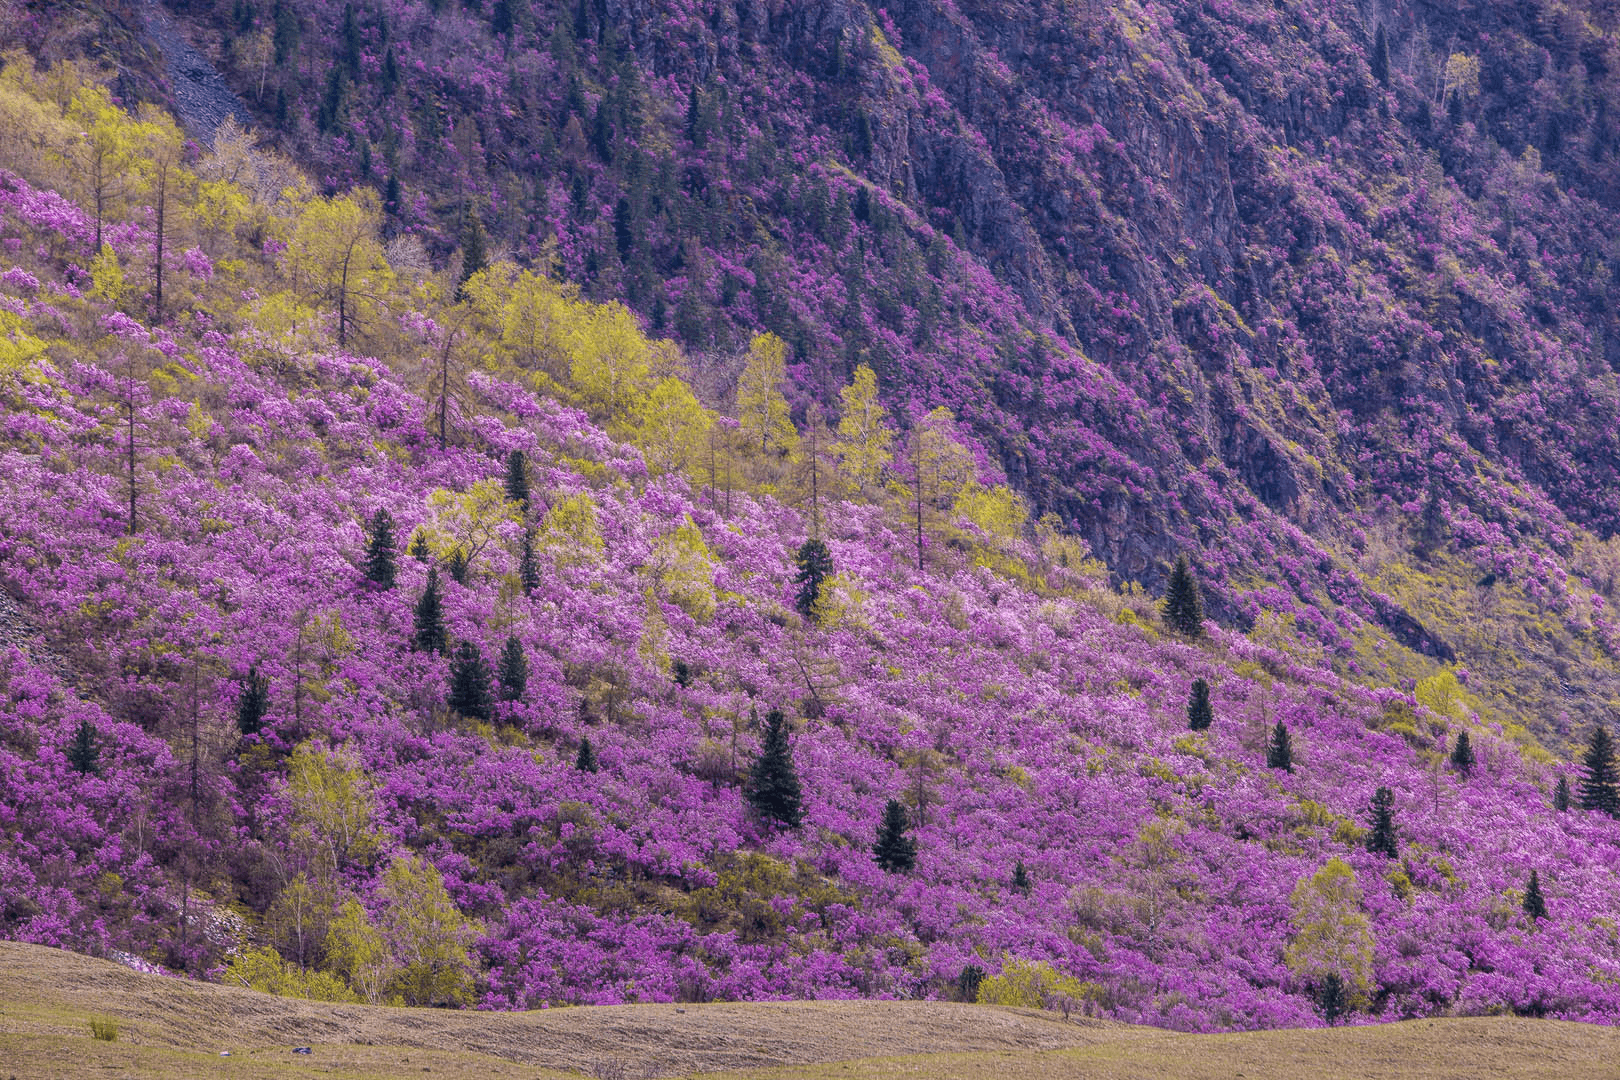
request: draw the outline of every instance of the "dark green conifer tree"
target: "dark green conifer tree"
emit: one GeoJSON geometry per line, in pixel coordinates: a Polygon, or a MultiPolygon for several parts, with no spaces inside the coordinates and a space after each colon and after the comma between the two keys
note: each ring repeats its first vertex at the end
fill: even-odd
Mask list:
{"type": "Polygon", "coordinates": [[[1612,816],[1620,815],[1620,783],[1617,778],[1613,744],[1605,726],[1599,724],[1592,736],[1583,758],[1584,775],[1580,783],[1580,804],[1583,810],[1597,810],[1612,816]]]}
{"type": "Polygon", "coordinates": [[[785,717],[780,709],[772,709],[767,714],[765,731],[760,753],[751,767],[746,793],[752,807],[764,821],[796,829],[802,821],[802,798],[800,782],[794,766],[785,717]]]}
{"type": "Polygon", "coordinates": [[[343,49],[342,58],[351,75],[358,75],[361,55],[361,40],[355,10],[352,3],[348,3],[344,6],[342,31],[343,49]]]}
{"type": "Polygon", "coordinates": [[[1553,798],[1553,806],[1556,812],[1567,812],[1571,804],[1571,792],[1567,776],[1559,775],[1553,798]]]}
{"type": "Polygon", "coordinates": [[[505,495],[508,500],[519,504],[527,514],[530,504],[530,491],[527,472],[526,456],[521,449],[512,449],[507,456],[505,478],[505,495]]]}
{"type": "Polygon", "coordinates": [[[1533,869],[1524,895],[1522,906],[1525,913],[1534,921],[1547,917],[1547,911],[1543,894],[1539,882],[1539,876],[1537,871],[1533,869]]]}
{"type": "Polygon", "coordinates": [[[413,535],[409,550],[409,554],[420,563],[427,563],[431,557],[431,549],[422,531],[417,531],[413,535]]]}
{"type": "Polygon", "coordinates": [[[806,540],[797,551],[796,558],[798,569],[795,579],[796,587],[795,606],[801,615],[808,619],[813,618],[815,606],[820,597],[823,583],[832,574],[834,569],[830,553],[825,543],[819,538],[813,537],[806,540]]]}
{"type": "Polygon", "coordinates": [[[589,773],[597,773],[598,765],[594,749],[588,736],[582,738],[576,755],[575,766],[577,770],[589,773]]]}
{"type": "Polygon", "coordinates": [[[528,672],[528,662],[520,639],[514,634],[507,639],[498,664],[498,679],[501,701],[511,702],[520,700],[525,690],[528,672]]]}
{"type": "Polygon", "coordinates": [[[1196,579],[1185,555],[1180,555],[1174,567],[1167,586],[1162,608],[1163,618],[1173,631],[1195,639],[1203,634],[1203,615],[1202,604],[1196,579]]]}
{"type": "Polygon", "coordinates": [[[465,585],[470,566],[470,562],[466,554],[461,548],[458,547],[452,550],[446,562],[446,567],[450,576],[456,583],[465,585]]]}
{"type": "Polygon", "coordinates": [[[532,593],[540,584],[539,568],[534,548],[532,531],[525,529],[519,567],[519,579],[525,593],[532,593]]]}
{"type": "Polygon", "coordinates": [[[1465,777],[1470,775],[1475,762],[1475,755],[1468,732],[1462,731],[1458,736],[1450,756],[1450,761],[1453,767],[1465,777]]]}
{"type": "Polygon", "coordinates": [[[1267,748],[1267,767],[1274,769],[1280,769],[1292,773],[1292,754],[1291,737],[1285,725],[1280,720],[1274,727],[1267,748]]]}
{"type": "Polygon", "coordinates": [[[448,636],[443,617],[442,604],[437,568],[429,569],[426,586],[415,607],[413,645],[416,650],[444,653],[448,646],[448,636]]]}
{"type": "Polygon", "coordinates": [[[451,663],[448,705],[452,711],[466,718],[487,721],[492,717],[493,701],[490,670],[479,648],[473,642],[463,640],[455,649],[451,663]]]}
{"type": "Polygon", "coordinates": [[[392,517],[385,508],[379,508],[372,517],[369,528],[369,537],[366,556],[366,575],[369,580],[385,589],[394,588],[396,571],[395,556],[395,542],[392,517]]]}
{"type": "Polygon", "coordinates": [[[1376,30],[1373,51],[1370,60],[1371,71],[1375,79],[1383,86],[1388,87],[1390,58],[1387,34],[1384,24],[1380,21],[1376,30]]]}
{"type": "Polygon", "coordinates": [[[986,976],[983,968],[975,964],[968,964],[961,971],[954,982],[958,1000],[962,1002],[971,1003],[976,1002],[980,986],[986,976]]]}
{"type": "Polygon", "coordinates": [[[1011,883],[1012,888],[1016,891],[1027,895],[1031,888],[1031,882],[1024,864],[1020,859],[1015,865],[1011,883]]]}
{"type": "Polygon", "coordinates": [[[1393,815],[1394,797],[1390,788],[1380,786],[1376,791],[1370,803],[1369,820],[1369,830],[1366,840],[1366,848],[1369,852],[1382,854],[1391,859],[1398,857],[1397,833],[1393,815]]]}
{"type": "Polygon", "coordinates": [[[893,798],[887,802],[873,849],[875,862],[886,872],[908,873],[914,867],[916,852],[915,844],[907,835],[907,823],[905,813],[900,803],[893,798]]]}
{"type": "Polygon", "coordinates": [[[1214,718],[1210,696],[1210,687],[1206,680],[1199,678],[1193,681],[1187,708],[1188,726],[1190,730],[1207,730],[1211,725],[1214,718]]]}
{"type": "Polygon", "coordinates": [[[79,722],[74,739],[67,749],[66,755],[69,766],[82,775],[99,775],[99,764],[100,750],[97,729],[87,718],[79,722]]]}
{"type": "Polygon", "coordinates": [[[456,292],[457,300],[464,298],[464,288],[468,280],[488,266],[487,235],[479,216],[469,208],[464,217],[460,238],[462,253],[462,265],[456,292]]]}
{"type": "Polygon", "coordinates": [[[255,665],[250,667],[241,687],[238,699],[236,714],[237,727],[243,736],[255,735],[262,730],[264,717],[269,705],[269,680],[258,673],[255,665]]]}
{"type": "Polygon", "coordinates": [[[1349,999],[1342,977],[1337,972],[1329,972],[1322,980],[1317,989],[1317,1004],[1328,1026],[1335,1026],[1338,1020],[1348,1011],[1349,999]]]}
{"type": "Polygon", "coordinates": [[[633,209],[627,197],[620,196],[615,206],[613,223],[616,247],[621,261],[628,259],[635,246],[633,209]]]}

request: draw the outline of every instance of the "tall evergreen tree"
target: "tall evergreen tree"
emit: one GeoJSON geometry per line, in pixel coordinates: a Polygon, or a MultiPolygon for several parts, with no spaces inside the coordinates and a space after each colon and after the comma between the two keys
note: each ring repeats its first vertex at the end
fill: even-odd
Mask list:
{"type": "Polygon", "coordinates": [[[392,517],[385,508],[379,508],[372,517],[369,528],[369,537],[366,556],[366,575],[368,579],[386,589],[394,588],[396,571],[395,556],[395,542],[392,517]]]}
{"type": "Polygon", "coordinates": [[[807,619],[813,618],[816,604],[820,597],[823,584],[832,573],[834,569],[830,553],[825,543],[820,538],[812,537],[805,541],[797,551],[796,560],[798,570],[794,580],[797,586],[795,606],[799,613],[807,619]]]}
{"type": "Polygon", "coordinates": [[[514,634],[507,639],[498,664],[498,680],[500,691],[500,700],[507,702],[518,701],[525,691],[528,671],[528,662],[520,639],[514,634]]]}
{"type": "Polygon", "coordinates": [[[530,491],[527,472],[526,456],[521,449],[512,449],[506,458],[505,487],[505,495],[508,500],[520,504],[526,513],[530,505],[530,491]]]}
{"type": "Polygon", "coordinates": [[[68,747],[66,754],[68,765],[82,775],[99,775],[100,750],[97,729],[87,718],[79,722],[74,739],[68,747]]]}
{"type": "Polygon", "coordinates": [[[751,767],[746,796],[756,812],[765,821],[796,829],[802,821],[802,799],[800,782],[794,766],[785,717],[780,709],[772,709],[767,713],[765,731],[760,753],[751,767]]]}
{"type": "Polygon", "coordinates": [[[250,667],[241,687],[238,699],[236,714],[237,727],[243,736],[255,735],[262,730],[264,717],[269,705],[268,679],[260,675],[255,665],[250,667]]]}
{"type": "Polygon", "coordinates": [[[461,585],[465,585],[470,566],[470,562],[465,551],[459,547],[452,550],[446,562],[446,568],[452,580],[461,585]]]}
{"type": "Polygon", "coordinates": [[[1280,769],[1292,773],[1292,748],[1290,735],[1285,725],[1279,720],[1273,730],[1267,748],[1267,767],[1274,769],[1280,769]]]}
{"type": "Polygon", "coordinates": [[[433,567],[429,571],[426,586],[415,607],[414,622],[413,649],[443,653],[448,648],[448,635],[443,617],[442,602],[437,569],[433,567]]]}
{"type": "Polygon", "coordinates": [[[1613,743],[1605,727],[1599,723],[1592,736],[1583,758],[1584,775],[1580,783],[1580,804],[1582,809],[1601,811],[1612,816],[1620,815],[1620,782],[1617,777],[1613,743]]]}
{"type": "Polygon", "coordinates": [[[1317,1004],[1328,1026],[1335,1026],[1339,1018],[1348,1011],[1349,997],[1342,977],[1336,972],[1330,972],[1324,976],[1317,989],[1317,1004]]]}
{"type": "Polygon", "coordinates": [[[431,557],[431,549],[424,534],[420,531],[416,531],[413,535],[408,553],[419,563],[427,563],[431,557]]]}
{"type": "Polygon", "coordinates": [[[1547,911],[1543,894],[1539,882],[1539,876],[1537,871],[1533,869],[1523,898],[1522,906],[1525,913],[1533,920],[1539,920],[1546,917],[1547,911]]]}
{"type": "Polygon", "coordinates": [[[1211,725],[1214,718],[1210,696],[1210,687],[1206,680],[1199,678],[1193,682],[1187,708],[1188,726],[1190,730],[1207,730],[1211,725]]]}
{"type": "Polygon", "coordinates": [[[1465,777],[1470,775],[1475,762],[1475,755],[1468,732],[1464,731],[1459,734],[1450,756],[1450,761],[1453,767],[1465,777]]]}
{"type": "Polygon", "coordinates": [[[524,530],[523,545],[519,563],[519,579],[525,593],[532,593],[540,584],[539,568],[534,546],[532,530],[524,530]]]}
{"type": "Polygon", "coordinates": [[[452,711],[466,718],[487,721],[492,717],[493,700],[490,670],[477,645],[470,641],[462,640],[455,649],[451,664],[448,704],[452,711]]]}
{"type": "Polygon", "coordinates": [[[1397,835],[1394,820],[1394,796],[1390,788],[1381,786],[1376,791],[1370,803],[1369,822],[1370,827],[1366,840],[1366,848],[1369,852],[1382,854],[1391,859],[1398,857],[1397,835]]]}
{"type": "Polygon", "coordinates": [[[598,764],[594,749],[589,738],[585,736],[581,740],[576,756],[575,767],[579,771],[595,774],[598,770],[598,764]]]}
{"type": "Polygon", "coordinates": [[[1016,862],[1011,881],[1011,885],[1014,890],[1026,895],[1030,892],[1031,882],[1024,863],[1020,860],[1016,862]]]}
{"type": "Polygon", "coordinates": [[[1186,556],[1179,556],[1170,576],[1162,606],[1163,619],[1171,629],[1187,637],[1196,638],[1203,633],[1203,611],[1197,582],[1186,556]]]}
{"type": "Polygon", "coordinates": [[[462,265],[456,292],[457,300],[464,297],[464,288],[468,280],[488,267],[487,234],[479,216],[469,208],[464,217],[460,238],[462,253],[462,265]]]}
{"type": "Polygon", "coordinates": [[[1376,28],[1373,51],[1370,60],[1371,71],[1375,79],[1383,86],[1387,87],[1389,82],[1390,67],[1390,59],[1387,33],[1384,25],[1381,21],[1376,28]]]}
{"type": "Polygon", "coordinates": [[[887,802],[873,849],[875,862],[886,872],[908,873],[914,866],[916,854],[915,844],[907,835],[907,823],[905,813],[900,803],[891,797],[887,802]]]}
{"type": "Polygon", "coordinates": [[[1571,794],[1569,782],[1567,776],[1559,775],[1553,798],[1553,806],[1556,811],[1561,813],[1569,810],[1571,803],[1571,794]]]}

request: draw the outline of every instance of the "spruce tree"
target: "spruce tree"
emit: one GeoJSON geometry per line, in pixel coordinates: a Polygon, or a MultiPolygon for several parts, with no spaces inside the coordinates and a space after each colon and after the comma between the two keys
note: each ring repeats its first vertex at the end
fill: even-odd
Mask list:
{"type": "Polygon", "coordinates": [[[1547,913],[1544,897],[1539,882],[1539,876],[1537,871],[1533,869],[1525,892],[1522,904],[1523,910],[1533,921],[1545,918],[1547,913]]]}
{"type": "Polygon", "coordinates": [[[985,976],[983,968],[975,964],[968,964],[961,971],[955,981],[955,987],[959,1001],[973,1003],[977,1001],[978,993],[985,976]]]}
{"type": "Polygon", "coordinates": [[[1031,882],[1023,862],[1019,860],[1015,865],[1014,871],[1012,876],[1011,885],[1014,890],[1027,895],[1031,888],[1031,882]]]}
{"type": "Polygon", "coordinates": [[[1317,990],[1317,1004],[1328,1026],[1335,1026],[1338,1020],[1348,1009],[1348,995],[1342,978],[1337,972],[1331,972],[1324,976],[1317,990]]]}
{"type": "Polygon", "coordinates": [[[74,739],[67,749],[66,755],[69,766],[82,775],[99,775],[99,764],[100,750],[97,729],[87,718],[79,722],[74,739]]]}
{"type": "Polygon", "coordinates": [[[493,701],[489,668],[476,644],[464,640],[458,644],[452,656],[448,705],[452,711],[466,718],[486,721],[491,718],[493,701]]]}
{"type": "Polygon", "coordinates": [[[526,594],[532,593],[540,584],[539,568],[534,546],[532,530],[524,530],[523,545],[519,563],[519,580],[526,594]]]}
{"type": "Polygon", "coordinates": [[[906,835],[907,825],[905,813],[900,803],[891,797],[887,803],[878,830],[873,850],[876,863],[887,872],[909,873],[915,862],[916,850],[914,842],[906,835]]]}
{"type": "Polygon", "coordinates": [[[1392,859],[1398,856],[1397,838],[1393,815],[1394,797],[1390,788],[1381,786],[1376,791],[1370,803],[1369,832],[1366,839],[1366,849],[1372,853],[1380,853],[1392,859]]]}
{"type": "Polygon", "coordinates": [[[498,664],[498,679],[500,691],[500,700],[507,702],[519,701],[525,691],[528,671],[528,662],[521,642],[517,636],[513,635],[507,639],[498,664]]]}
{"type": "Polygon", "coordinates": [[[458,547],[452,550],[446,562],[446,568],[452,580],[461,585],[466,585],[470,562],[464,550],[458,547]]]}
{"type": "Polygon", "coordinates": [[[379,508],[372,517],[369,528],[369,537],[366,556],[366,578],[385,589],[394,588],[396,571],[395,556],[395,541],[392,518],[386,509],[379,508]]]}
{"type": "Polygon", "coordinates": [[[1292,754],[1291,737],[1285,725],[1280,720],[1274,727],[1267,748],[1267,767],[1274,769],[1280,769],[1292,773],[1292,754]]]}
{"type": "Polygon", "coordinates": [[[1453,767],[1465,777],[1470,775],[1475,762],[1475,755],[1468,732],[1464,731],[1459,734],[1450,756],[1450,761],[1453,767]]]}
{"type": "Polygon", "coordinates": [[[578,771],[590,773],[597,773],[598,765],[594,749],[588,736],[582,738],[576,755],[575,766],[578,771]]]}
{"type": "Polygon", "coordinates": [[[431,557],[431,549],[423,533],[418,530],[412,538],[408,553],[419,563],[427,563],[431,557]]]}
{"type": "Polygon", "coordinates": [[[760,753],[751,767],[747,789],[747,796],[756,813],[765,821],[796,829],[802,821],[801,786],[794,767],[784,714],[778,709],[771,709],[766,718],[766,728],[760,753]]]}
{"type": "Polygon", "coordinates": [[[476,274],[488,267],[487,235],[479,216],[469,209],[464,218],[460,239],[462,251],[462,266],[456,292],[456,299],[463,299],[465,295],[465,285],[476,274]]]}
{"type": "Polygon", "coordinates": [[[1380,21],[1376,30],[1373,51],[1370,61],[1371,72],[1376,80],[1383,86],[1388,87],[1390,70],[1389,72],[1390,59],[1387,35],[1384,24],[1380,21]]]}
{"type": "Polygon", "coordinates": [[[1214,716],[1210,699],[1210,687],[1206,680],[1200,678],[1193,681],[1187,709],[1188,729],[1197,731],[1208,729],[1212,724],[1214,716]]]}
{"type": "Polygon", "coordinates": [[[1600,724],[1595,730],[1583,758],[1584,775],[1580,783],[1580,805],[1582,809],[1601,811],[1612,816],[1620,815],[1620,786],[1617,782],[1616,766],[1612,741],[1605,727],[1600,724]]]}
{"type": "Polygon", "coordinates": [[[521,449],[513,449],[508,455],[506,461],[505,486],[505,495],[508,500],[520,504],[526,513],[530,504],[530,492],[527,471],[526,457],[521,449]]]}
{"type": "Polygon", "coordinates": [[[807,619],[813,618],[816,603],[820,598],[823,583],[834,571],[830,552],[824,542],[818,538],[813,537],[806,540],[797,551],[796,558],[798,569],[795,579],[796,587],[795,606],[799,613],[807,619]]]}
{"type": "Polygon", "coordinates": [[[1170,576],[1162,606],[1162,615],[1167,625],[1176,632],[1191,638],[1200,637],[1203,631],[1203,611],[1197,582],[1185,555],[1179,556],[1170,576]]]}
{"type": "Polygon", "coordinates": [[[1553,798],[1553,806],[1556,811],[1561,813],[1569,810],[1571,803],[1571,796],[1570,787],[1567,776],[1559,775],[1553,798]]]}
{"type": "Polygon", "coordinates": [[[443,654],[448,646],[448,634],[443,618],[442,603],[437,568],[430,568],[425,588],[415,607],[413,649],[436,652],[443,654]]]}
{"type": "Polygon", "coordinates": [[[250,667],[239,693],[236,714],[237,727],[243,736],[252,736],[263,729],[263,720],[269,705],[268,679],[260,675],[255,665],[250,667]]]}

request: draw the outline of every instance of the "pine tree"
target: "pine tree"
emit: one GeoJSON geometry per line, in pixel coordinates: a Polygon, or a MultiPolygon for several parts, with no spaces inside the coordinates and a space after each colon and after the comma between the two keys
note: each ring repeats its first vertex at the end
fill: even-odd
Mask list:
{"type": "Polygon", "coordinates": [[[1366,849],[1372,853],[1380,853],[1391,859],[1396,858],[1398,854],[1396,829],[1393,818],[1394,796],[1390,788],[1381,786],[1376,791],[1370,803],[1370,829],[1366,839],[1366,849]]]}
{"type": "Polygon", "coordinates": [[[1560,775],[1555,790],[1553,800],[1553,806],[1556,811],[1561,813],[1569,810],[1571,803],[1571,793],[1567,776],[1560,775]]]}
{"type": "Polygon", "coordinates": [[[1450,761],[1453,767],[1465,777],[1470,775],[1475,762],[1475,755],[1468,732],[1464,731],[1459,734],[1450,757],[1450,761]]]}
{"type": "Polygon", "coordinates": [[[820,598],[823,582],[832,574],[834,569],[830,553],[825,543],[818,538],[812,537],[803,542],[796,555],[797,571],[795,582],[798,587],[795,599],[795,607],[804,618],[809,619],[814,617],[815,605],[820,598]]]}
{"type": "Polygon", "coordinates": [[[1616,766],[1612,741],[1605,727],[1600,724],[1595,730],[1583,758],[1584,775],[1580,783],[1580,807],[1586,810],[1599,810],[1611,816],[1620,815],[1620,786],[1617,782],[1616,766]]]}
{"type": "Polygon", "coordinates": [[[582,737],[576,756],[575,766],[578,771],[590,773],[596,773],[599,769],[594,749],[588,737],[582,737]]]}
{"type": "Polygon", "coordinates": [[[457,646],[452,658],[448,702],[452,711],[466,718],[486,721],[491,718],[493,701],[489,668],[476,644],[464,640],[457,646]]]}
{"type": "Polygon", "coordinates": [[[1348,1009],[1348,995],[1342,978],[1339,974],[1331,972],[1325,975],[1317,989],[1317,1004],[1328,1026],[1335,1026],[1338,1020],[1348,1009]]]}
{"type": "Polygon", "coordinates": [[[621,260],[627,260],[635,245],[633,210],[627,197],[620,197],[615,206],[613,224],[616,247],[621,260]]]}
{"type": "Polygon", "coordinates": [[[1292,773],[1292,754],[1291,737],[1285,725],[1280,720],[1274,728],[1267,749],[1267,767],[1274,769],[1280,769],[1292,773]]]}
{"type": "Polygon", "coordinates": [[[519,579],[525,594],[532,593],[540,584],[539,568],[534,547],[532,531],[525,530],[519,566],[519,579]]]}
{"type": "Polygon", "coordinates": [[[1380,22],[1376,29],[1373,52],[1370,61],[1371,72],[1376,80],[1383,86],[1388,87],[1390,70],[1389,72],[1390,59],[1387,35],[1384,24],[1380,22]]]}
{"type": "Polygon", "coordinates": [[[465,585],[470,566],[470,562],[464,550],[458,547],[452,550],[446,562],[446,568],[452,580],[459,584],[465,585]]]}
{"type": "Polygon", "coordinates": [[[1203,634],[1203,611],[1197,582],[1185,555],[1180,555],[1177,560],[1170,577],[1163,602],[1162,612],[1165,622],[1176,632],[1194,639],[1203,634]]]}
{"type": "Polygon", "coordinates": [[[263,720],[269,705],[268,679],[260,675],[255,665],[250,667],[243,681],[237,704],[236,721],[239,730],[243,736],[252,736],[263,729],[263,720]]]}
{"type": "Polygon", "coordinates": [[[73,741],[67,749],[66,757],[69,766],[82,775],[99,775],[99,763],[100,751],[97,729],[87,718],[80,721],[73,741]]]}
{"type": "Polygon", "coordinates": [[[968,964],[961,971],[954,982],[958,1000],[962,1002],[972,1003],[977,1001],[979,989],[985,978],[985,973],[982,967],[975,964],[968,964]]]}
{"type": "Polygon", "coordinates": [[[520,700],[525,690],[528,671],[528,662],[521,642],[517,636],[513,635],[507,639],[498,664],[498,678],[501,701],[511,702],[520,700]]]}
{"type": "Polygon", "coordinates": [[[530,505],[530,492],[528,480],[526,458],[522,450],[514,448],[508,455],[506,461],[505,488],[505,496],[507,500],[517,503],[527,512],[530,505]]]}
{"type": "Polygon", "coordinates": [[[747,796],[756,813],[767,822],[797,829],[802,820],[801,787],[793,762],[784,714],[778,709],[771,709],[766,718],[766,728],[760,753],[751,767],[747,791],[747,796]]]}
{"type": "Polygon", "coordinates": [[[1027,895],[1031,888],[1031,882],[1024,864],[1020,859],[1015,865],[1011,883],[1012,888],[1016,891],[1027,895]]]}
{"type": "Polygon", "coordinates": [[[394,587],[396,570],[395,557],[395,541],[392,518],[386,509],[379,508],[372,517],[369,528],[369,538],[366,557],[366,577],[386,590],[394,587]]]}
{"type": "Polygon", "coordinates": [[[908,873],[915,864],[916,849],[914,842],[906,835],[907,825],[905,813],[900,803],[891,798],[886,805],[873,850],[875,862],[886,872],[908,873]]]}
{"type": "Polygon", "coordinates": [[[487,235],[479,216],[470,210],[465,214],[461,232],[462,264],[455,297],[459,300],[465,297],[464,287],[469,279],[488,267],[487,235]]]}
{"type": "Polygon", "coordinates": [[[1188,729],[1198,731],[1208,729],[1212,724],[1214,716],[1210,699],[1210,687],[1206,680],[1200,678],[1193,681],[1187,709],[1188,729]]]}
{"type": "Polygon", "coordinates": [[[1547,911],[1543,894],[1539,882],[1539,876],[1537,871],[1533,869],[1523,899],[1522,906],[1525,913],[1533,920],[1539,920],[1546,917],[1547,911]]]}
{"type": "Polygon", "coordinates": [[[443,617],[442,604],[437,568],[430,568],[425,588],[415,607],[413,646],[416,650],[444,653],[448,646],[448,636],[443,617]]]}

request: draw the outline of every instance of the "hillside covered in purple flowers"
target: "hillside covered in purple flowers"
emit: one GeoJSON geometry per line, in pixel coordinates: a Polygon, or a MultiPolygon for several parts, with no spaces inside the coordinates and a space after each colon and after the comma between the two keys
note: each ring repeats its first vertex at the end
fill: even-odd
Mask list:
{"type": "Polygon", "coordinates": [[[1,0],[0,175],[0,935],[322,1000],[523,1008],[595,1002],[885,996],[1039,1005],[1194,1031],[1490,1012],[1620,1020],[1615,778],[1565,763],[1620,694],[1619,567],[1613,274],[1612,26],[1580,7],[1341,9],[1333,5],[762,5],[195,3],[174,8],[262,125],[185,135],[165,110],[162,68],[148,56],[103,71],[110,26],[141,37],[118,4],[66,9],[1,0]],[[1188,555],[1209,617],[1159,600],[1177,555],[1188,555]]]}

